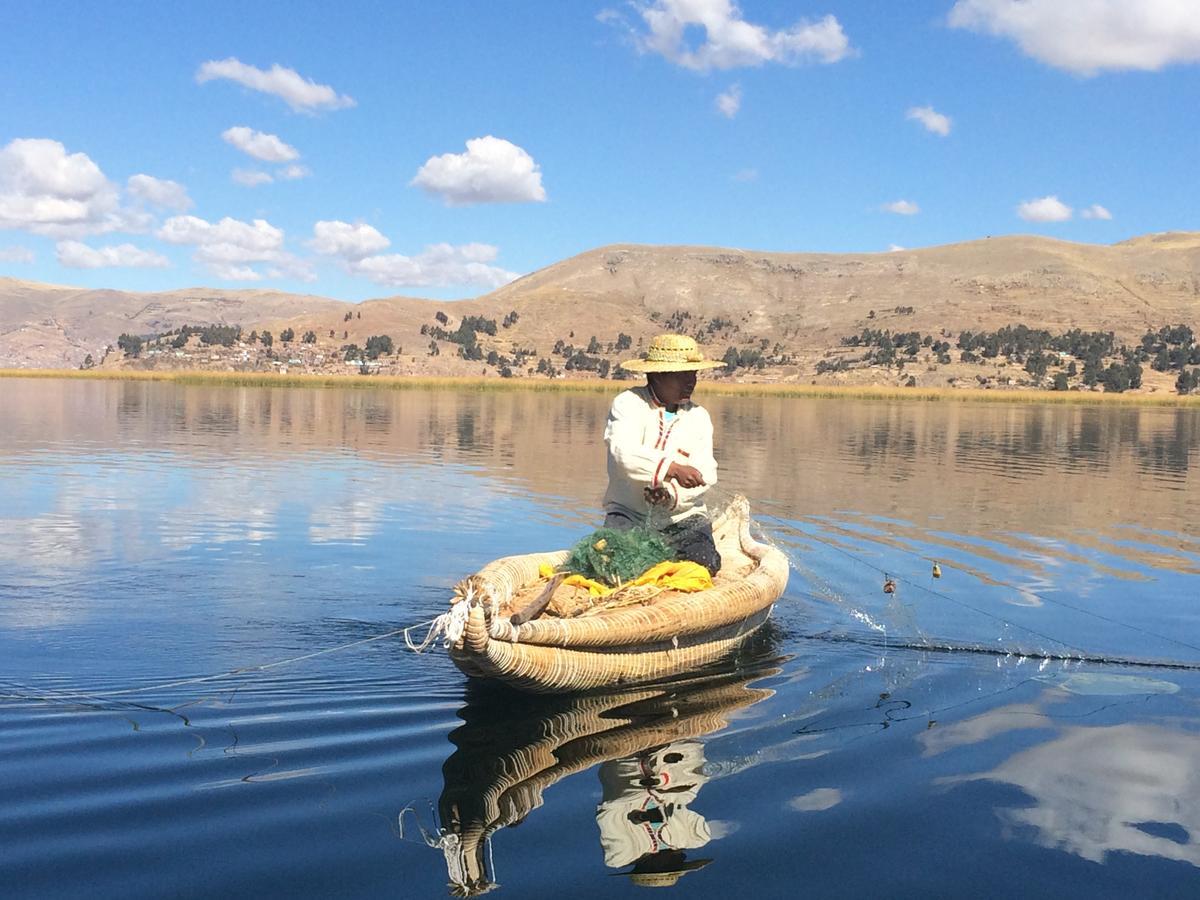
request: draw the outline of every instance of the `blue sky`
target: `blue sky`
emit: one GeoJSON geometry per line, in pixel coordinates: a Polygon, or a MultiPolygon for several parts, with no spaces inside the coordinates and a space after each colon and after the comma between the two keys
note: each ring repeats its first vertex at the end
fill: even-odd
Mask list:
{"type": "Polygon", "coordinates": [[[278,288],[352,299],[398,294],[444,298],[477,296],[515,276],[609,243],[700,244],[777,251],[884,252],[1016,232],[1106,244],[1146,232],[1199,228],[1200,3],[1195,0],[801,0],[641,0],[637,2],[241,3],[95,3],[7,0],[0,36],[0,274],[31,280],[135,290],[209,286],[278,288]]]}

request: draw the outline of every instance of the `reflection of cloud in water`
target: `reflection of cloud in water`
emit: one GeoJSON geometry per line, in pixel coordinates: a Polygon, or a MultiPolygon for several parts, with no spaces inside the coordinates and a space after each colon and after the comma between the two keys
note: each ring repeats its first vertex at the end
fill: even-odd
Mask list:
{"type": "Polygon", "coordinates": [[[312,543],[330,543],[334,542],[361,543],[373,536],[379,529],[383,516],[385,498],[371,491],[364,496],[351,497],[334,509],[325,508],[314,509],[310,521],[309,538],[312,543]]]}
{"type": "MultiPolygon", "coordinates": [[[[47,576],[80,568],[100,557],[111,557],[118,546],[125,556],[135,556],[142,552],[134,522],[135,499],[107,468],[88,465],[69,467],[56,472],[53,481],[53,495],[42,504],[43,512],[25,518],[12,517],[0,509],[0,562],[16,570],[47,576]]],[[[30,478],[28,473],[0,470],[0,478],[30,478]]]]}
{"type": "Polygon", "coordinates": [[[217,472],[191,470],[193,475],[187,496],[161,511],[155,523],[161,546],[174,550],[184,550],[199,544],[217,544],[235,542],[260,542],[273,539],[277,533],[279,509],[286,495],[281,485],[287,482],[289,473],[278,470],[255,473],[245,470],[217,472]]]}
{"type": "Polygon", "coordinates": [[[740,823],[730,820],[713,820],[709,819],[708,826],[711,840],[720,840],[730,836],[738,831],[740,827],[740,823]]]}
{"type": "Polygon", "coordinates": [[[1119,851],[1178,860],[1200,867],[1200,735],[1153,725],[1124,724],[1108,727],[1074,727],[1065,730],[1061,736],[1013,756],[990,772],[947,779],[943,783],[989,780],[1020,787],[1035,802],[1031,807],[999,810],[999,815],[1009,825],[1033,828],[1038,845],[1072,853],[1090,861],[1103,862],[1107,853],[1119,851]]]}
{"type": "MultiPolygon", "coordinates": [[[[1038,704],[1013,704],[996,708],[978,716],[923,732],[917,739],[924,749],[923,756],[933,756],[955,748],[981,743],[1001,734],[1018,730],[1049,729],[1055,726],[1038,704]]],[[[1047,700],[1054,696],[1048,695],[1047,700]]]]}
{"type": "Polygon", "coordinates": [[[794,798],[788,801],[788,806],[794,810],[804,812],[817,812],[827,810],[839,804],[843,798],[842,792],[835,788],[819,788],[794,798]]]}
{"type": "Polygon", "coordinates": [[[66,515],[57,512],[30,518],[0,520],[0,561],[31,568],[53,570],[70,566],[85,551],[94,549],[94,542],[98,534],[86,535],[82,523],[66,515]]]}
{"type": "Polygon", "coordinates": [[[72,602],[68,603],[55,602],[45,603],[18,602],[10,607],[0,606],[0,627],[11,629],[43,629],[77,623],[87,619],[87,613],[72,602]]]}
{"type": "Polygon", "coordinates": [[[452,466],[440,466],[356,468],[351,476],[341,472],[311,505],[309,537],[313,543],[361,543],[376,535],[390,513],[412,526],[437,531],[437,523],[445,522],[456,530],[484,530],[491,526],[491,510],[496,503],[510,503],[511,499],[497,494],[503,485],[485,483],[452,466]]]}

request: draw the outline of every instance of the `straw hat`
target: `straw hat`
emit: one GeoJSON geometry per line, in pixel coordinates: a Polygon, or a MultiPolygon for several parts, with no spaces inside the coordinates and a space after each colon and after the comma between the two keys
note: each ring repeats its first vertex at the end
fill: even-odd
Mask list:
{"type": "Polygon", "coordinates": [[[712,858],[704,858],[693,860],[686,860],[684,852],[677,850],[664,850],[645,856],[635,862],[632,871],[621,873],[612,873],[617,877],[628,877],[631,883],[644,887],[671,887],[685,874],[703,868],[712,862],[712,858]]]}
{"type": "Polygon", "coordinates": [[[663,334],[653,338],[644,358],[625,361],[620,364],[623,369],[640,373],[695,371],[723,367],[726,363],[716,360],[707,360],[699,348],[695,340],[689,336],[676,334],[663,334]]]}

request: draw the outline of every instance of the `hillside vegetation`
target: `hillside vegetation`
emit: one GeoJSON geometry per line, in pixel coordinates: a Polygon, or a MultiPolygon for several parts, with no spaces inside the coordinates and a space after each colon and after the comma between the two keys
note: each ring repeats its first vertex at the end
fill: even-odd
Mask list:
{"type": "Polygon", "coordinates": [[[478,299],[452,302],[393,297],[352,304],[320,297],[264,291],[185,290],[151,295],[85,290],[0,279],[0,367],[180,368],[249,371],[337,372],[514,377],[617,377],[616,362],[634,355],[652,335],[667,329],[694,334],[709,355],[731,363],[725,379],[827,384],[1000,387],[1031,386],[1153,391],[1189,390],[1200,367],[1193,331],[1200,330],[1200,233],[1167,233],[1105,246],[1017,236],[884,254],[789,254],[692,247],[613,246],[593,250],[544,268],[478,299]]]}

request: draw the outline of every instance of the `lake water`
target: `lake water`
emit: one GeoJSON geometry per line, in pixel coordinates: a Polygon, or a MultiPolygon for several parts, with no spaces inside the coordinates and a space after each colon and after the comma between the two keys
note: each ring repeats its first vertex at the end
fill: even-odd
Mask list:
{"type": "Polygon", "coordinates": [[[511,897],[636,895],[654,883],[697,897],[1021,896],[1192,897],[1200,892],[1200,410],[711,398],[723,479],[714,494],[745,493],[795,568],[771,622],[721,673],[690,683],[591,697],[531,698],[468,683],[440,649],[415,656],[398,637],[366,640],[441,613],[454,582],[499,555],[567,546],[599,523],[606,397],[566,394],[270,389],[1,379],[0,393],[0,894],[24,897],[446,897],[453,879],[511,897]]]}

